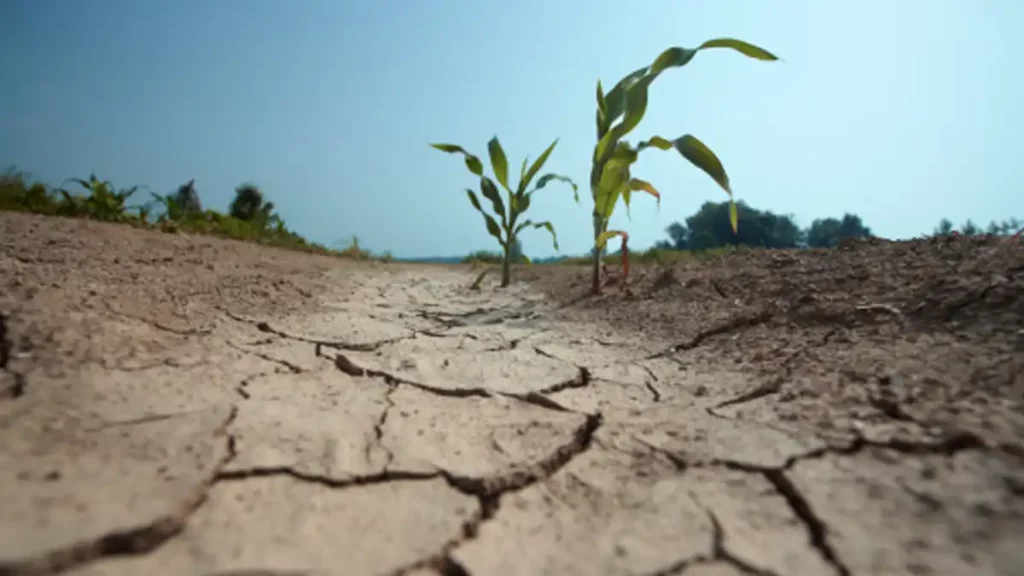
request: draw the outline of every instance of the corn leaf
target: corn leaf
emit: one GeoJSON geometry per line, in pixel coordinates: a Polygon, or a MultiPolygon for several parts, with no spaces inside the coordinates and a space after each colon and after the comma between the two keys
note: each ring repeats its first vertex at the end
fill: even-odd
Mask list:
{"type": "Polygon", "coordinates": [[[731,49],[751,58],[764,61],[777,61],[778,57],[766,50],[755,45],[737,39],[727,38],[719,38],[706,41],[696,48],[692,49],[680,47],[671,47],[662,52],[648,70],[652,74],[658,74],[668,68],[685,66],[694,58],[699,51],[715,48],[726,48],[731,49]]]}
{"type": "Polygon", "coordinates": [[[615,151],[603,167],[595,191],[595,208],[605,221],[610,218],[620,195],[628,189],[628,182],[630,178],[630,166],[636,161],[637,152],[630,147],[628,143],[620,142],[615,151]]]}
{"type": "Polygon", "coordinates": [[[573,180],[566,176],[550,173],[549,173],[544,175],[538,180],[534,191],[544,188],[550,181],[555,180],[563,182],[571,186],[574,194],[574,198],[576,202],[579,202],[578,186],[573,180]]]}
{"type": "Polygon", "coordinates": [[[516,235],[527,227],[531,227],[536,229],[543,228],[549,231],[552,237],[553,245],[556,251],[559,249],[556,234],[553,225],[548,221],[534,223],[530,220],[526,220],[518,225],[515,230],[515,235],[516,235]]]}
{"type": "Polygon", "coordinates": [[[648,89],[650,85],[656,78],[657,74],[651,74],[640,78],[632,84],[626,92],[625,101],[625,110],[623,120],[602,136],[595,149],[595,161],[600,161],[606,158],[608,151],[637,126],[645,115],[648,101],[648,89]]]}
{"type": "Polygon", "coordinates": [[[498,182],[507,190],[509,189],[508,182],[508,161],[498,138],[495,135],[488,143],[488,149],[491,165],[498,182]]]}
{"type": "Polygon", "coordinates": [[[595,244],[597,248],[604,248],[608,240],[614,237],[618,236],[622,236],[626,234],[624,231],[612,230],[607,231],[599,235],[595,244]]]}
{"type": "Polygon", "coordinates": [[[606,96],[607,111],[605,115],[605,119],[606,125],[605,130],[624,112],[626,103],[625,96],[627,89],[647,73],[648,67],[645,66],[629,74],[620,80],[606,96]]]}
{"type": "Polygon", "coordinates": [[[471,189],[466,189],[467,194],[471,203],[484,217],[488,231],[491,235],[499,241],[500,245],[504,248],[506,244],[501,233],[501,229],[496,221],[488,214],[484,211],[475,193],[471,189]]]}
{"type": "Polygon", "coordinates": [[[507,224],[508,220],[505,209],[504,203],[498,190],[493,181],[486,177],[481,177],[480,182],[481,194],[491,202],[494,212],[500,217],[503,227],[507,224]]]}
{"type": "Polygon", "coordinates": [[[530,167],[526,174],[520,181],[517,194],[521,195],[525,194],[530,183],[543,166],[559,141],[557,138],[551,144],[530,167]]]}
{"type": "Polygon", "coordinates": [[[642,191],[654,196],[657,202],[657,208],[660,209],[660,200],[661,196],[659,191],[649,182],[638,178],[631,178],[628,182],[626,188],[622,194],[627,213],[627,217],[630,217],[630,211],[631,193],[635,191],[642,191]]]}
{"type": "Polygon", "coordinates": [[[489,266],[488,268],[484,268],[474,281],[469,287],[470,290],[479,291],[481,283],[487,274],[495,268],[489,266]]]}
{"type": "Polygon", "coordinates": [[[513,212],[517,214],[521,214],[527,211],[531,203],[532,194],[527,194],[520,196],[513,195],[512,200],[514,205],[513,212]]]}
{"type": "Polygon", "coordinates": [[[623,79],[606,98],[608,109],[604,117],[608,127],[620,113],[625,115],[621,123],[602,134],[595,152],[595,161],[601,161],[609,148],[635,128],[645,115],[650,84],[666,69],[683,66],[690,62],[698,51],[714,48],[729,48],[754,59],[771,61],[778,60],[775,55],[760,47],[737,39],[725,38],[708,40],[696,48],[671,47],[661,53],[651,66],[635,71],[623,79]]]}
{"type": "Polygon", "coordinates": [[[655,136],[648,140],[640,142],[637,147],[638,150],[642,150],[648,147],[655,147],[666,151],[671,149],[674,147],[673,142],[659,136],[655,136]]]}
{"type": "Polygon", "coordinates": [[[629,190],[634,191],[642,191],[654,196],[657,201],[659,208],[660,206],[660,193],[650,182],[636,178],[632,178],[629,182],[629,190]]]}
{"type": "Polygon", "coordinates": [[[731,196],[732,194],[728,176],[721,162],[713,151],[695,136],[687,134],[673,142],[674,146],[683,157],[710,176],[717,183],[731,196]]]}
{"type": "Polygon", "coordinates": [[[738,213],[735,205],[728,175],[716,154],[705,144],[695,136],[688,134],[671,141],[659,136],[654,137],[638,144],[637,149],[642,150],[648,147],[654,147],[663,150],[674,148],[689,162],[710,176],[714,181],[720,185],[730,198],[730,223],[734,233],[738,231],[738,213]]]}
{"type": "Polygon", "coordinates": [[[482,162],[478,158],[457,145],[449,144],[430,144],[431,147],[449,153],[461,153],[465,158],[465,162],[468,169],[477,176],[483,176],[483,167],[482,162]]]}
{"type": "Polygon", "coordinates": [[[634,129],[644,117],[648,103],[648,91],[651,84],[657,77],[657,73],[652,72],[638,80],[630,87],[626,94],[626,105],[625,114],[622,122],[617,128],[612,130],[619,133],[618,138],[622,138],[634,129]]]}
{"type": "Polygon", "coordinates": [[[747,42],[741,40],[730,38],[719,38],[706,41],[701,45],[700,49],[717,48],[729,48],[739,52],[748,57],[764,61],[776,61],[780,59],[769,51],[747,42]]]}

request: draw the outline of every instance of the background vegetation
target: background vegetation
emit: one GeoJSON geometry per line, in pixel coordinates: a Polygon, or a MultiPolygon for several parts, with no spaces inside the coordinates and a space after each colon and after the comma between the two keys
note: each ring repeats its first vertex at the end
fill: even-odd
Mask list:
{"type": "MultiPolygon", "coordinates": [[[[355,236],[329,247],[309,241],[290,229],[258,187],[247,183],[236,188],[235,197],[225,212],[203,207],[193,179],[168,194],[157,194],[142,186],[118,190],[112,183],[91,176],[86,179],[69,179],[58,188],[51,188],[12,168],[0,175],[0,210],[30,212],[44,215],[114,222],[172,232],[198,233],[347,258],[393,260],[389,253],[373,254],[362,248],[355,236]]],[[[693,215],[665,227],[666,237],[647,250],[631,252],[631,257],[644,262],[708,256],[745,248],[811,249],[835,247],[842,239],[873,236],[871,230],[856,213],[816,219],[802,229],[792,216],[754,208],[741,201],[737,202],[739,223],[738,234],[733,235],[728,216],[729,202],[705,202],[693,215]]],[[[991,222],[983,227],[968,219],[958,227],[949,219],[942,219],[927,236],[991,234],[1005,236],[1014,234],[1024,226],[1021,220],[1010,218],[1001,222],[991,222]]],[[[502,253],[483,250],[462,257],[417,259],[423,261],[496,265],[501,263],[502,253]]],[[[593,254],[532,260],[537,264],[564,263],[588,264],[593,254]]],[[[517,238],[511,250],[511,261],[516,264],[530,263],[517,238]]],[[[618,264],[620,254],[613,252],[603,258],[610,264],[618,264]]]]}
{"type": "MultiPolygon", "coordinates": [[[[631,253],[631,257],[643,262],[660,261],[678,258],[709,256],[746,248],[795,249],[826,249],[836,247],[844,238],[858,238],[875,236],[859,215],[848,213],[841,216],[814,219],[808,227],[801,228],[792,215],[777,214],[767,210],[756,209],[741,201],[737,202],[739,224],[737,234],[733,234],[728,218],[729,202],[705,202],[693,215],[680,222],[674,222],[665,228],[667,238],[656,243],[650,249],[631,253]]],[[[984,234],[1008,236],[1020,230],[1024,223],[1014,217],[1000,222],[991,222],[983,229],[969,219],[957,228],[950,219],[943,219],[928,236],[937,236],[959,234],[965,236],[984,234]]],[[[589,262],[591,255],[570,258],[555,258],[533,261],[537,263],[548,263],[569,261],[582,264],[589,262]]],[[[618,263],[619,255],[612,253],[604,257],[606,264],[618,263]]]]}
{"type": "Polygon", "coordinates": [[[101,181],[93,174],[87,179],[68,178],[60,187],[53,188],[32,179],[25,173],[12,168],[0,176],[0,210],[28,212],[52,216],[122,223],[140,227],[161,229],[166,232],[180,232],[210,235],[303,251],[360,259],[376,258],[389,261],[390,254],[373,255],[359,246],[358,239],[353,236],[346,246],[331,248],[309,241],[290,229],[258,187],[248,182],[236,188],[235,196],[226,213],[210,208],[204,209],[193,179],[179,186],[176,191],[166,194],[155,193],[142,185],[118,190],[110,181],[101,181]]]}

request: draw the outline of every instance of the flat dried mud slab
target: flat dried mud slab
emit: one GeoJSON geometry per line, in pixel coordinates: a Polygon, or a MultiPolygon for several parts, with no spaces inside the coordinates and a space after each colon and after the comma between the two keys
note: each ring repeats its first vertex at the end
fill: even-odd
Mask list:
{"type": "Polygon", "coordinates": [[[435,574],[693,574],[707,576],[747,574],[1024,574],[1024,285],[1024,250],[987,240],[849,243],[834,251],[754,252],[676,264],[667,283],[664,271],[638,267],[629,291],[582,299],[587,270],[557,266],[516,270],[524,282],[505,289],[468,290],[476,274],[465,267],[344,262],[233,242],[32,216],[0,214],[0,476],[0,574],[435,574]]]}

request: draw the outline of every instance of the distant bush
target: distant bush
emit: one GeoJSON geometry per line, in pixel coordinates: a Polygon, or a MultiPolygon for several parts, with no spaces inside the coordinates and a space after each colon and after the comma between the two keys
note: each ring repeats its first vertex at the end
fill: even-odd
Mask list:
{"type": "Polygon", "coordinates": [[[471,253],[462,259],[462,263],[475,264],[501,264],[503,260],[503,256],[502,253],[482,250],[471,253]]]}
{"type": "MultiPolygon", "coordinates": [[[[309,241],[289,229],[281,217],[275,213],[273,203],[264,201],[262,193],[253,185],[248,184],[238,187],[230,215],[211,209],[203,210],[192,180],[170,195],[156,194],[141,186],[117,190],[110,181],[101,181],[93,174],[87,179],[69,178],[64,184],[75,185],[75,189],[59,188],[51,189],[39,182],[34,182],[23,172],[10,168],[0,176],[0,210],[26,212],[44,215],[122,223],[171,232],[177,231],[221,237],[290,249],[357,259],[371,259],[373,255],[359,246],[357,237],[347,248],[337,250],[309,241]],[[148,201],[134,206],[127,203],[141,190],[147,191],[152,198],[148,201]]],[[[392,257],[388,253],[383,260],[390,261],[392,257]]]]}

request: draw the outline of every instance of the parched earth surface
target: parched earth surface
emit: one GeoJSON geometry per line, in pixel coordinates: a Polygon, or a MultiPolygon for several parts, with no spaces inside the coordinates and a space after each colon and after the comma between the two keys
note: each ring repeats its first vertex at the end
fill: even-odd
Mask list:
{"type": "Polygon", "coordinates": [[[535,267],[516,271],[521,282],[501,291],[489,277],[478,292],[470,289],[475,271],[459,267],[348,262],[238,243],[77,221],[0,213],[0,574],[160,575],[435,574],[937,575],[1024,574],[1024,249],[996,239],[850,242],[832,251],[754,252],[635,270],[628,291],[610,285],[599,298],[586,298],[587,271],[578,267],[535,267]]]}

